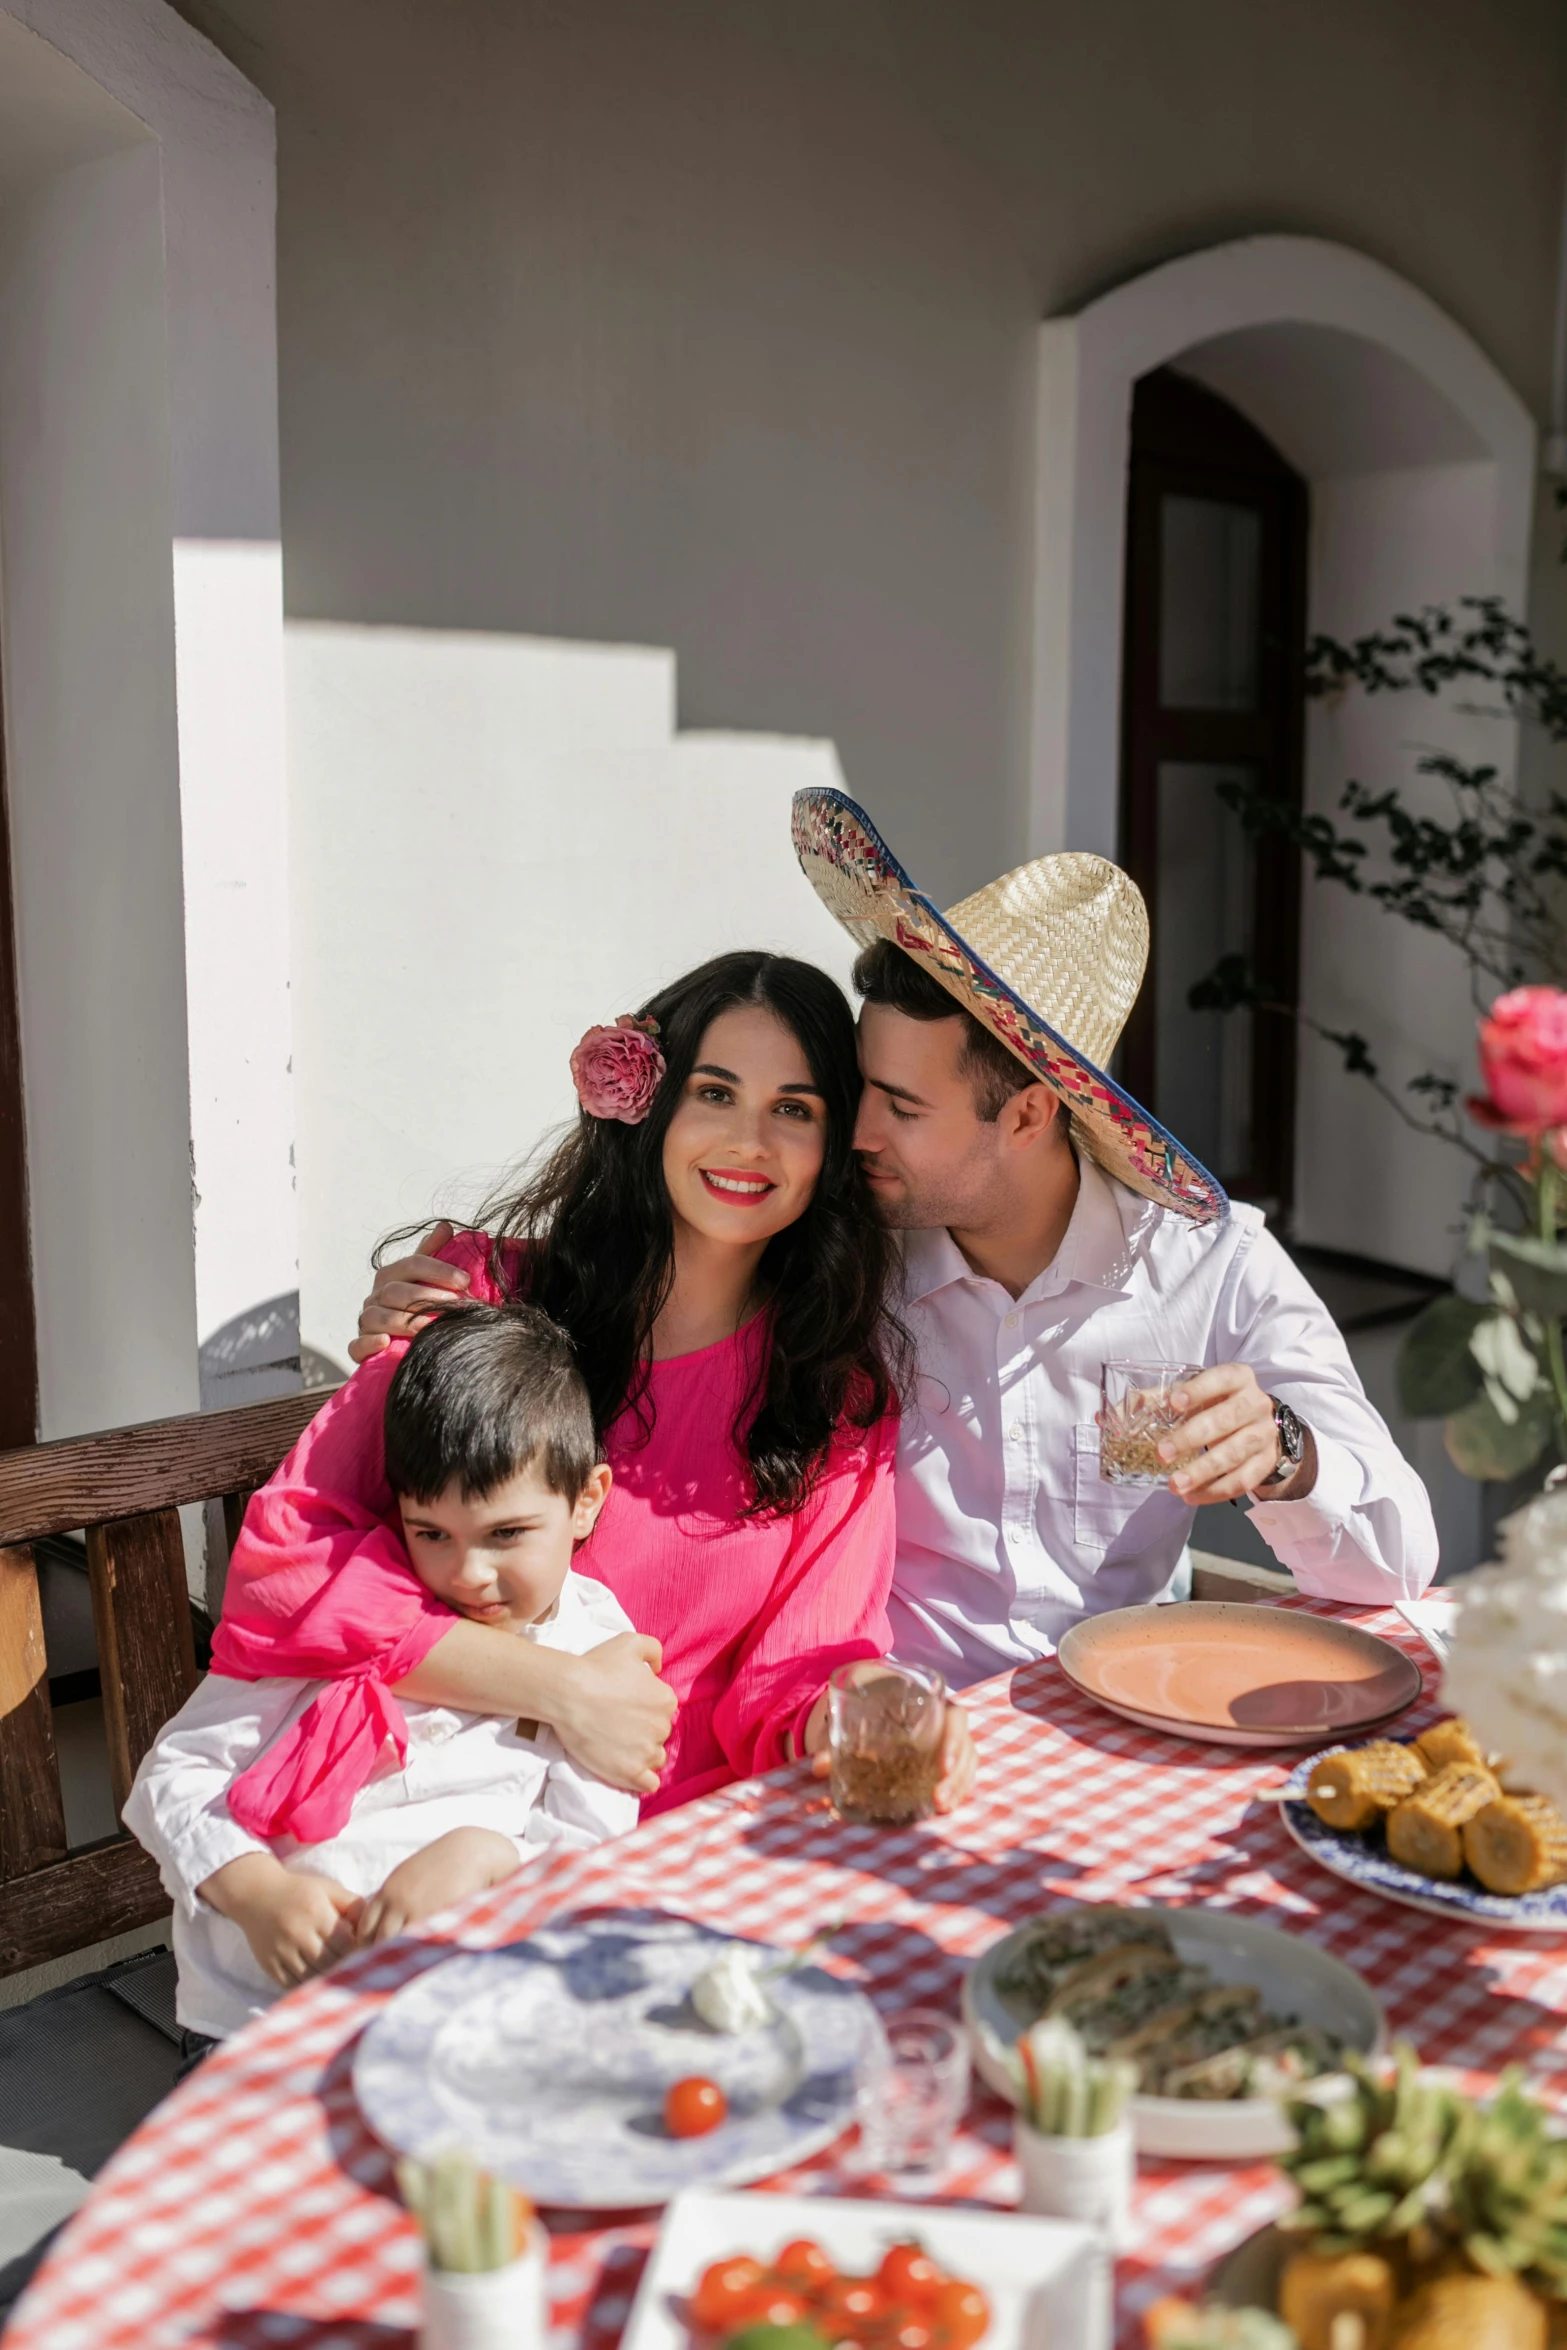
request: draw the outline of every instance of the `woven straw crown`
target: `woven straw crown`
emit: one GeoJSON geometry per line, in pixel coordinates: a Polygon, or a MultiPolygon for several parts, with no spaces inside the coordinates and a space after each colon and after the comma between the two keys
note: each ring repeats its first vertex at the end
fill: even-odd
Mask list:
{"type": "Polygon", "coordinates": [[[1086,853],[1062,853],[1031,861],[978,891],[947,912],[946,919],[984,963],[1071,1045],[1101,1067],[1108,1063],[1137,996],[1149,956],[1149,927],[1144,899],[1131,877],[1107,861],[1086,853]]]}
{"type": "Polygon", "coordinates": [[[1157,1203],[1202,1223],[1228,1213],[1223,1187],[1108,1074],[1107,1066],[1139,991],[1148,958],[1149,928],[1143,896],[1129,876],[1105,859],[1083,853],[1058,853],[1021,866],[941,915],[900,866],[864,811],[840,791],[815,786],[795,794],[792,835],[801,866],[820,897],[861,947],[884,938],[906,953],[1067,1105],[1076,1142],[1118,1180],[1157,1203]]]}

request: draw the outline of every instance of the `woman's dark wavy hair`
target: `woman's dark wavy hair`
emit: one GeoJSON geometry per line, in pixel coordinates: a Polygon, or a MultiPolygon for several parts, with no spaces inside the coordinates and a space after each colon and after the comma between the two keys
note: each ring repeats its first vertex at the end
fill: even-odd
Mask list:
{"type": "Polygon", "coordinates": [[[759,1274],[772,1343],[736,1430],[753,1484],[752,1512],[796,1511],[813,1490],[839,1424],[867,1429],[895,1405],[908,1373],[909,1342],[892,1306],[895,1248],[875,1212],[851,1143],[860,1088],[852,1014],[843,995],[828,975],[803,962],[757,950],[719,955],[649,998],[639,1014],[656,1022],[667,1069],[646,1119],[636,1126],[580,1114],[575,1126],[517,1195],[489,1203],[480,1220],[501,1239],[521,1241],[525,1295],[571,1333],[601,1434],[628,1405],[638,1412],[645,1442],[654,1418],[647,1373],[654,1322],[672,1290],[675,1228],[661,1163],[664,1139],[711,1022],[734,1007],[764,1007],[795,1035],[825,1103],[825,1156],[814,1195],[801,1218],[769,1240],[759,1274]]]}

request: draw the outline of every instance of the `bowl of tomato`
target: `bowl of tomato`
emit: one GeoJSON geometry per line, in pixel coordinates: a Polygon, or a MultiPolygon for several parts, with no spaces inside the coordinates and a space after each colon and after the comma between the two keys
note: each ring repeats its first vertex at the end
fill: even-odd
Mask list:
{"type": "Polygon", "coordinates": [[[745,2254],[717,2259],[702,2272],[686,2302],[686,2321],[695,2338],[727,2350],[849,2350],[974,2350],[991,2328],[989,2298],[976,2282],[950,2273],[915,2237],[891,2243],[873,2270],[844,2269],[814,2236],[791,2238],[766,2262],[745,2254]]]}
{"type": "Polygon", "coordinates": [[[1107,2350],[1111,2338],[1108,2257],[1095,2233],[1082,2225],[1005,2213],[865,2200],[691,2191],[671,2203],[628,2322],[622,2350],[1046,2350],[1107,2350]]]}

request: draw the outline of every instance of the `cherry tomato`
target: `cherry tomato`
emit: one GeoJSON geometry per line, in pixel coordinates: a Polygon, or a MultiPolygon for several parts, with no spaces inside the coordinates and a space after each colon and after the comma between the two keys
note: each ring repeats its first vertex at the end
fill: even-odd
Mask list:
{"type": "Polygon", "coordinates": [[[986,2296],[978,2286],[958,2279],[952,2279],[940,2285],[929,2305],[929,2313],[948,2350],[971,2350],[984,2334],[990,2321],[990,2309],[986,2296]]]}
{"type": "Polygon", "coordinates": [[[764,2325],[783,2327],[800,2324],[809,2318],[810,2312],[806,2299],[787,2282],[765,2279],[744,2298],[725,2329],[731,2332],[764,2325]]]}
{"type": "Polygon", "coordinates": [[[885,2350],[930,2350],[935,2338],[932,2324],[926,2311],[894,2306],[888,2313],[878,2331],[878,2338],[885,2350]]]}
{"type": "Polygon", "coordinates": [[[705,2078],[694,2076],[674,2082],[666,2093],[663,2108],[664,2124],[670,2136],[683,2139],[704,2135],[718,2127],[727,2117],[727,2100],[717,2084],[705,2078]]]}
{"type": "Polygon", "coordinates": [[[887,2305],[885,2294],[875,2279],[839,2276],[821,2289],[817,2297],[817,2321],[833,2341],[841,2343],[850,2339],[861,2341],[883,2315],[887,2305]]]}
{"type": "Polygon", "coordinates": [[[780,2280],[803,2286],[815,2291],[836,2280],[837,2272],[831,2257],[811,2239],[796,2239],[785,2245],[772,2264],[772,2274],[780,2280]]]}
{"type": "Polygon", "coordinates": [[[699,2281],[689,2303],[689,2317],[693,2325],[707,2331],[729,2330],[741,2303],[763,2280],[765,2273],[760,2262],[748,2256],[737,2256],[711,2264],[699,2281]]]}
{"type": "Polygon", "coordinates": [[[890,2298],[900,2303],[924,2303],[945,2280],[943,2271],[915,2242],[894,2244],[883,2257],[877,2277],[890,2298]]]}

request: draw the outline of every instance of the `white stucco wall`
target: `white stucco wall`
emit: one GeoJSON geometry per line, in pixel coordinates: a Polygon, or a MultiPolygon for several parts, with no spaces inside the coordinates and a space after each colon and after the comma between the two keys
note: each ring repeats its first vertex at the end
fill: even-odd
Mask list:
{"type": "MultiPolygon", "coordinates": [[[[1304,1035],[1300,1045],[1297,1124],[1297,1222],[1303,1236],[1320,1244],[1446,1276],[1461,1248],[1470,1165],[1457,1151],[1413,1134],[1363,1082],[1347,1075],[1335,1049],[1304,1035]]],[[[1312,487],[1310,625],[1343,638],[1384,627],[1396,612],[1458,598],[1495,579],[1496,481],[1492,464],[1474,462],[1321,480],[1312,487]]],[[[1453,948],[1333,885],[1304,882],[1300,1000],[1331,1029],[1362,1033],[1395,1090],[1426,1068],[1475,1089],[1474,1011],[1465,964],[1453,948]]],[[[1515,727],[1463,713],[1463,694],[1445,699],[1355,693],[1308,706],[1305,805],[1345,822],[1337,806],[1346,781],[1399,786],[1412,805],[1452,821],[1450,794],[1414,772],[1422,751],[1435,748],[1508,766],[1518,755],[1515,727]]],[[[1377,879],[1391,870],[1376,853],[1367,861],[1377,879]]]]}
{"type": "Polygon", "coordinates": [[[176,732],[162,230],[158,147],[140,138],[122,152],[45,178],[0,213],[0,541],[4,562],[4,664],[19,977],[43,1434],[62,1434],[194,1405],[197,1396],[179,786],[176,732]]]}
{"type": "Polygon", "coordinates": [[[157,1252],[128,1267],[125,1219],[94,1222],[124,1279],[183,1304],[177,1380],[154,1345],[139,1376],[100,1352],[100,1320],[51,1269],[80,1201],[76,1127],[96,1125],[107,1103],[56,1048],[82,945],[65,901],[16,883],[34,925],[59,934],[58,970],[23,948],[24,1046],[46,1433],[194,1403],[198,1343],[209,1405],[295,1381],[298,1249],[294,1221],[276,401],[275,166],[271,109],[244,76],[161,0],[2,0],[0,62],[27,103],[0,107],[0,179],[18,223],[64,213],[86,124],[119,123],[144,165],[122,201],[73,199],[74,239],[52,244],[42,274],[47,304],[11,305],[1,326],[17,382],[35,390],[58,358],[55,313],[74,319],[80,347],[102,353],[50,408],[45,446],[34,449],[18,401],[0,402],[0,468],[30,485],[29,534],[14,526],[5,547],[6,684],[12,737],[12,812],[20,859],[74,806],[88,871],[101,856],[118,929],[116,1002],[92,1037],[117,1070],[136,1066],[114,1047],[117,1020],[137,1018],[140,1047],[179,1063],[179,1108],[155,1086],[138,1095],[161,1143],[144,1152],[127,1129],[116,1182],[136,1230],[160,1235],[157,1252]],[[80,694],[81,668],[59,665],[118,585],[111,518],[135,512],[149,579],[134,592],[135,623],[104,647],[95,674],[122,687],[127,720],[155,694],[171,727],[143,773],[132,757],[98,779],[78,759],[73,708],[51,737],[36,713],[80,694]],[[52,610],[35,584],[63,555],[76,515],[84,538],[103,527],[100,576],[57,586],[65,609],[52,610]],[[177,1007],[150,1015],[143,993],[166,994],[170,953],[183,962],[177,1007]],[[135,854],[117,862],[117,824],[137,826],[135,854]],[[150,459],[127,424],[138,416],[156,450],[150,459]]]}
{"type": "Polygon", "coordinates": [[[364,1290],[369,1249],[386,1230],[440,1211],[461,1214],[574,1108],[567,1056],[584,1029],[632,1008],[660,984],[724,948],[758,945],[801,955],[847,978],[853,948],[801,877],[789,842],[789,801],[797,787],[841,780],[830,745],[673,733],[674,663],[657,651],[299,623],[288,630],[302,1333],[306,1345],[341,1363],[364,1290]]]}

